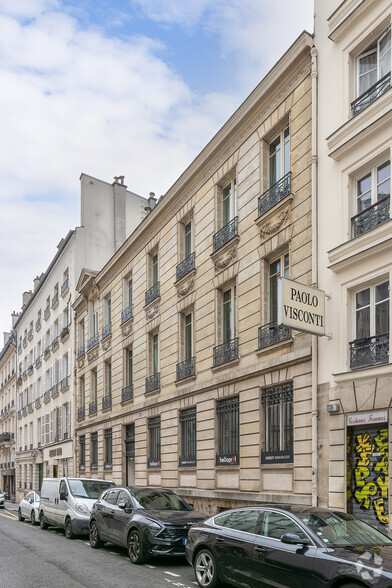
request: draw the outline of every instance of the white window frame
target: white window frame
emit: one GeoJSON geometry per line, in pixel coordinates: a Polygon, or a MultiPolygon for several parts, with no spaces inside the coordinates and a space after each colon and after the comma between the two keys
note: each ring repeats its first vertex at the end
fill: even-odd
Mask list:
{"type": "MultiPolygon", "coordinates": [[[[380,43],[387,35],[391,33],[391,29],[390,27],[382,33],[376,40],[377,45],[372,49],[366,49],[356,57],[356,98],[367,92],[370,87],[381,79],[380,64],[380,43]],[[377,67],[376,81],[372,84],[366,89],[361,92],[359,88],[360,86],[360,60],[376,52],[377,54],[377,58],[376,69],[377,67]]],[[[389,72],[391,71],[392,61],[392,49],[389,50],[391,55],[389,72]]]]}
{"type": "Polygon", "coordinates": [[[369,306],[370,310],[369,331],[369,337],[373,337],[376,336],[375,313],[376,307],[378,303],[375,302],[375,297],[376,287],[387,282],[389,289],[389,298],[387,299],[389,302],[389,324],[391,315],[390,310],[390,285],[389,276],[384,276],[383,278],[373,282],[371,284],[361,285],[356,288],[352,293],[353,299],[353,307],[352,326],[353,340],[359,339],[357,332],[357,310],[356,297],[359,293],[368,289],[370,290],[370,299],[369,306]]]}

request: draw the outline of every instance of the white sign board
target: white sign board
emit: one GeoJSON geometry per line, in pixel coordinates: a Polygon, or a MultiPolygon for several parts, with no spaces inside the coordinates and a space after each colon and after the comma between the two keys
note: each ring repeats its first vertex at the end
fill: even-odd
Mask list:
{"type": "Polygon", "coordinates": [[[283,325],[298,330],[321,336],[325,334],[325,295],[324,291],[281,277],[278,280],[278,314],[277,319],[279,325],[283,325]]]}
{"type": "Polygon", "coordinates": [[[347,415],[347,425],[352,426],[365,425],[382,423],[388,421],[388,410],[383,411],[364,413],[359,413],[352,415],[347,415]]]}

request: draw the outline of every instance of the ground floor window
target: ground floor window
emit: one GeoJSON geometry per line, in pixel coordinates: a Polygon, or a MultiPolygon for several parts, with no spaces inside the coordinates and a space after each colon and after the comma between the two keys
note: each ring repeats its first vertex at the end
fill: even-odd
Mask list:
{"type": "Polygon", "coordinates": [[[196,407],[181,411],[179,418],[181,429],[181,454],[179,460],[179,466],[196,466],[196,407]]]}
{"type": "Polygon", "coordinates": [[[161,467],[161,420],[160,416],[149,419],[148,423],[149,437],[149,448],[148,467],[155,468],[161,467]]]}
{"type": "Polygon", "coordinates": [[[98,434],[96,433],[92,433],[91,436],[91,469],[93,470],[97,470],[98,468],[98,434]]]}
{"type": "Polygon", "coordinates": [[[262,463],[289,463],[293,461],[293,385],[290,383],[284,385],[272,387],[263,391],[262,396],[262,402],[264,409],[265,439],[265,449],[262,454],[262,463]]]}
{"type": "Polygon", "coordinates": [[[105,448],[105,457],[104,468],[107,469],[111,469],[112,467],[112,429],[107,429],[109,430],[105,430],[104,436],[105,448]]]}
{"type": "Polygon", "coordinates": [[[216,465],[239,465],[239,397],[226,399],[218,402],[216,408],[218,424],[218,452],[216,456],[216,465]]]}

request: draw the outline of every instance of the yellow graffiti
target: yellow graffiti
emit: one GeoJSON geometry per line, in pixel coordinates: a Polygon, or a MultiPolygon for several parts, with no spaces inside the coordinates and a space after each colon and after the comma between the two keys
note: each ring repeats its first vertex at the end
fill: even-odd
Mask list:
{"type": "Polygon", "coordinates": [[[377,486],[374,482],[370,482],[364,486],[361,490],[357,490],[354,495],[359,504],[360,503],[362,508],[369,509],[371,501],[371,496],[375,496],[377,493],[377,486]]]}
{"type": "Polygon", "coordinates": [[[388,521],[389,519],[388,514],[385,510],[385,503],[384,498],[377,498],[373,503],[376,513],[377,518],[379,522],[383,524],[388,525],[388,521]]]}
{"type": "Polygon", "coordinates": [[[371,441],[370,435],[367,432],[363,435],[357,435],[357,444],[355,448],[356,452],[359,454],[361,459],[357,462],[359,466],[368,466],[370,461],[368,456],[372,454],[374,449],[374,445],[371,441]]]}

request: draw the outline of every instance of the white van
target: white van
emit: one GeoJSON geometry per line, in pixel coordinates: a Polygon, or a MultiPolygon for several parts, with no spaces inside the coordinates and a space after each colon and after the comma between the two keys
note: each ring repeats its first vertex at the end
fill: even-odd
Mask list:
{"type": "Polygon", "coordinates": [[[91,508],[102,492],[111,487],[115,486],[114,482],[99,479],[77,478],[65,478],[44,478],[42,483],[39,516],[40,525],[42,529],[47,529],[49,525],[64,528],[66,537],[72,539],[75,535],[88,534],[89,530],[89,521],[91,508]]]}

